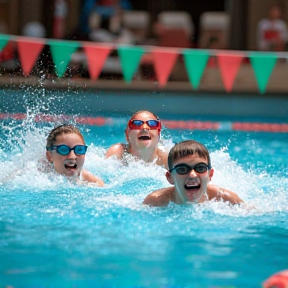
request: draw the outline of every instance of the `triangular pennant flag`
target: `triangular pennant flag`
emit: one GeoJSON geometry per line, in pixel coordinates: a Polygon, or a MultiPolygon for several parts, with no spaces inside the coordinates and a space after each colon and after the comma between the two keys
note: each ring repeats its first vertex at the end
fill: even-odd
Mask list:
{"type": "Polygon", "coordinates": [[[219,52],[221,53],[217,53],[219,67],[225,89],[227,92],[231,92],[232,90],[235,79],[241,63],[244,57],[244,53],[228,53],[222,52],[224,53],[219,52]]]}
{"type": "Polygon", "coordinates": [[[27,76],[31,71],[38,57],[44,46],[45,42],[44,40],[31,38],[21,38],[21,40],[17,40],[17,43],[20,61],[23,71],[24,75],[27,76]]]}
{"type": "Polygon", "coordinates": [[[48,43],[50,46],[51,53],[53,61],[55,65],[56,70],[56,74],[60,77],[62,77],[65,73],[67,69],[69,63],[71,59],[71,55],[81,46],[78,42],[68,41],[63,42],[54,40],[56,41],[51,40],[48,43]]]}
{"type": "Polygon", "coordinates": [[[89,72],[91,79],[96,80],[97,80],[100,74],[104,64],[113,47],[112,45],[104,45],[86,44],[86,43],[82,45],[84,49],[85,53],[87,57],[87,63],[89,72]]]}
{"type": "Polygon", "coordinates": [[[194,89],[197,89],[198,87],[208,60],[209,58],[209,53],[204,50],[184,49],[183,52],[185,64],[187,71],[188,77],[194,89]]]}
{"type": "Polygon", "coordinates": [[[118,51],[122,68],[124,79],[127,83],[131,82],[133,76],[139,65],[141,58],[144,53],[145,52],[143,48],[139,47],[131,46],[120,46],[122,47],[118,47],[118,51]]]}
{"type": "Polygon", "coordinates": [[[162,48],[164,49],[158,48],[154,48],[151,52],[153,56],[154,66],[155,72],[160,86],[165,86],[172,70],[174,66],[178,56],[178,52],[177,49],[168,49],[162,48]]]}
{"type": "Polygon", "coordinates": [[[255,74],[259,90],[262,95],[265,92],[268,81],[275,65],[276,64],[277,56],[276,54],[267,53],[259,52],[260,53],[253,52],[255,53],[250,53],[249,57],[255,74]]]}
{"type": "Polygon", "coordinates": [[[6,46],[9,41],[11,37],[7,35],[0,34],[0,52],[2,51],[5,46],[6,46]]]}

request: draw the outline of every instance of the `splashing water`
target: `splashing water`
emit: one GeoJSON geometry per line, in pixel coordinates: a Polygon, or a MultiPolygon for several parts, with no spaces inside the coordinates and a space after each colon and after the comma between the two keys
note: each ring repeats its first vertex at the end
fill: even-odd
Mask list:
{"type": "MultiPolygon", "coordinates": [[[[45,156],[46,137],[55,124],[36,121],[38,114],[50,109],[45,102],[27,111],[27,118],[21,121],[5,120],[1,122],[0,157],[0,187],[1,207],[0,218],[1,252],[0,277],[3,284],[26,287],[41,285],[85,287],[89,286],[110,287],[222,287],[257,287],[272,273],[287,268],[287,216],[288,212],[287,197],[287,165],[282,164],[288,153],[285,136],[277,135],[257,134],[199,131],[180,131],[163,132],[163,144],[170,148],[174,142],[193,138],[207,145],[211,151],[212,166],[216,170],[211,182],[236,192],[246,203],[246,207],[231,207],[225,203],[212,201],[199,205],[170,205],[164,208],[152,208],[144,206],[142,202],[146,195],[156,189],[169,186],[165,176],[164,168],[134,160],[126,166],[113,158],[105,159],[105,150],[112,144],[125,141],[124,135],[114,134],[114,129],[124,131],[126,121],[119,122],[119,126],[105,127],[79,125],[89,147],[86,155],[85,168],[102,178],[106,184],[102,189],[91,185],[78,185],[57,174],[49,175],[39,171],[39,160],[45,156]],[[268,156],[262,151],[269,151],[268,156]]],[[[54,114],[57,124],[65,118],[54,114]]],[[[75,123],[73,116],[68,121],[75,123]]]]}

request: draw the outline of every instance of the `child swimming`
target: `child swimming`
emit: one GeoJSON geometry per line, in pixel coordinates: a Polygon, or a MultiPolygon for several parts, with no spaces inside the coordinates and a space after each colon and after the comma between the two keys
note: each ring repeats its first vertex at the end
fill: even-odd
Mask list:
{"type": "Polygon", "coordinates": [[[143,203],[152,206],[165,206],[172,202],[177,204],[194,203],[200,203],[214,199],[217,201],[224,201],[233,204],[239,204],[243,202],[236,193],[219,187],[216,185],[208,185],[212,178],[215,170],[212,167],[209,153],[206,147],[197,141],[192,140],[188,140],[176,144],[170,151],[168,157],[168,170],[166,174],[167,181],[173,186],[157,190],[151,193],[145,198],[143,203]]]}
{"type": "Polygon", "coordinates": [[[65,176],[90,182],[95,183],[99,186],[103,186],[104,182],[98,177],[97,177],[88,171],[83,169],[83,167],[85,160],[85,156],[87,149],[83,136],[78,128],[70,124],[65,124],[58,126],[51,130],[47,138],[46,149],[46,157],[49,163],[51,163],[50,169],[52,168],[58,173],[65,176]]]}
{"type": "Polygon", "coordinates": [[[126,127],[125,132],[126,139],[128,144],[120,143],[115,144],[108,148],[106,152],[106,159],[112,156],[116,156],[116,158],[125,162],[128,155],[135,156],[135,159],[140,159],[147,163],[151,163],[153,162],[159,165],[167,168],[167,161],[168,151],[161,150],[158,146],[160,138],[161,128],[161,121],[156,115],[151,112],[143,110],[144,111],[139,111],[133,114],[128,122],[126,127]]]}

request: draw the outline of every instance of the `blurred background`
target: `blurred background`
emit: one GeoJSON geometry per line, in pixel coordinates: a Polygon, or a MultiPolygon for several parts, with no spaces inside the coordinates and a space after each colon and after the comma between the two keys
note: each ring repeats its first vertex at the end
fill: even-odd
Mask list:
{"type": "MultiPolygon", "coordinates": [[[[288,16],[288,0],[196,0],[190,1],[182,0],[51,0],[0,0],[0,33],[4,34],[70,40],[89,41],[97,43],[107,43],[160,46],[165,47],[212,49],[271,51],[282,52],[287,51],[288,34],[287,30],[288,16]],[[281,31],[270,28],[262,33],[260,26],[271,20],[278,21],[281,31]],[[266,43],[262,43],[260,38],[263,33],[266,43]],[[266,19],[264,23],[260,24],[262,19],[266,19]],[[277,9],[271,12],[274,5],[277,9]]],[[[281,75],[287,71],[287,63],[283,60],[276,68],[275,80],[270,80],[283,92],[287,92],[286,81],[279,82],[281,75]]],[[[112,56],[108,60],[114,59],[114,63],[107,61],[100,77],[108,73],[121,74],[121,68],[112,56]]],[[[10,67],[2,63],[16,56],[6,47],[5,50],[0,53],[0,68],[8,71],[10,67]]],[[[175,65],[174,74],[178,80],[188,80],[185,68],[175,65]]],[[[153,79],[151,68],[145,66],[145,60],[149,65],[149,59],[143,59],[142,73],[153,79]]],[[[78,53],[73,56],[72,62],[85,63],[83,53],[78,53]]],[[[253,83],[248,83],[247,89],[257,90],[256,83],[253,79],[253,83]]],[[[79,72],[80,66],[75,65],[74,71],[78,70],[78,76],[85,77],[85,73],[79,72]]],[[[213,82],[218,83],[220,79],[218,73],[214,78],[213,82]]],[[[209,59],[208,67],[213,68],[213,59],[209,59]]],[[[251,70],[247,72],[244,68],[244,74],[252,75],[251,70]]],[[[209,74],[203,81],[210,82],[209,74]]],[[[211,89],[217,88],[216,83],[211,89]]],[[[235,84],[237,90],[237,78],[235,84]]],[[[74,76],[71,71],[70,76],[74,76]]]]}
{"type": "MultiPolygon", "coordinates": [[[[219,18],[219,22],[221,22],[220,18],[225,16],[229,18],[225,28],[225,23],[219,23],[219,30],[223,29],[223,33],[227,33],[226,47],[229,49],[241,49],[252,50],[257,49],[256,36],[258,22],[267,15],[270,6],[274,3],[280,4],[283,8],[283,18],[287,23],[287,19],[288,0],[277,1],[265,0],[219,0],[215,1],[207,0],[195,0],[191,1],[183,0],[129,0],[128,10],[141,11],[145,11],[149,13],[146,35],[147,39],[155,38],[155,23],[159,21],[158,15],[164,11],[186,11],[190,17],[192,29],[190,37],[191,44],[198,47],[201,46],[201,38],[205,32],[205,21],[204,17],[206,12],[219,12],[224,13],[219,18]]],[[[63,33],[63,39],[72,35],[76,38],[82,38],[89,36],[84,34],[89,32],[83,23],[83,18],[87,18],[91,17],[95,7],[101,1],[69,0],[63,1],[53,0],[49,1],[41,0],[0,0],[0,17],[1,23],[9,34],[22,35],[24,31],[23,29],[27,23],[36,21],[41,23],[45,29],[45,37],[53,38],[53,27],[57,25],[56,21],[57,16],[62,17],[64,22],[63,33]],[[91,4],[92,9],[89,11],[85,10],[85,5],[88,6],[91,4]],[[58,7],[62,5],[67,7],[64,8],[58,7]]],[[[110,0],[104,2],[114,2],[110,0]]],[[[117,1],[119,2],[128,2],[128,1],[117,1]]],[[[123,10],[128,6],[126,5],[123,10]]]]}

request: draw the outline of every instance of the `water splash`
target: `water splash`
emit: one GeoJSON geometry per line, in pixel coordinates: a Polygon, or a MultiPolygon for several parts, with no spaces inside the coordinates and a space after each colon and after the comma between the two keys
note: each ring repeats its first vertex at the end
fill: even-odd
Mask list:
{"type": "MultiPolygon", "coordinates": [[[[65,116],[60,112],[65,110],[62,101],[67,92],[49,93],[44,89],[42,79],[37,88],[32,88],[24,85],[22,89],[24,102],[26,106],[26,118],[21,120],[3,120],[0,124],[2,135],[0,139],[0,184],[10,191],[17,189],[46,190],[55,190],[64,185],[70,189],[75,189],[61,175],[48,175],[39,171],[39,161],[45,157],[46,138],[50,130],[56,125],[65,122],[76,124],[77,115],[65,116]],[[59,106],[57,111],[61,113],[51,112],[55,106],[59,106]]],[[[253,163],[249,166],[241,164],[231,158],[230,151],[232,145],[237,153],[245,153],[249,146],[258,140],[248,138],[243,142],[243,146],[234,144],[237,134],[223,141],[223,132],[207,134],[199,136],[200,141],[210,139],[211,143],[210,147],[215,148],[211,154],[212,165],[215,170],[212,183],[236,192],[247,204],[247,210],[232,209],[223,203],[209,203],[203,206],[207,210],[211,209],[215,212],[230,215],[242,214],[244,216],[252,214],[269,213],[280,211],[287,211],[285,204],[287,197],[285,192],[287,185],[287,179],[279,170],[277,174],[272,174],[265,170],[261,170],[253,163]]],[[[122,196],[124,205],[131,206],[141,204],[146,195],[156,189],[169,186],[165,176],[165,169],[153,164],[147,164],[142,161],[133,161],[127,166],[113,158],[105,159],[106,148],[95,144],[95,137],[89,126],[79,125],[86,140],[91,143],[86,155],[85,168],[104,179],[106,186],[98,191],[102,198],[108,201],[119,203],[122,196]],[[114,202],[113,197],[117,198],[114,202]]],[[[193,136],[197,138],[197,133],[190,131],[182,132],[176,131],[174,135],[180,134],[173,138],[173,131],[166,130],[164,126],[159,148],[170,150],[176,139],[185,140],[193,136]]],[[[281,149],[281,143],[273,141],[269,149],[271,156],[274,150],[281,149]]],[[[258,142],[256,149],[250,153],[262,154],[265,147],[261,147],[258,142]]],[[[112,121],[120,124],[115,128],[124,130],[126,123],[126,121],[112,121]]],[[[84,187],[80,187],[80,191],[83,191],[84,187]]],[[[286,169],[283,173],[287,175],[286,169]]]]}
{"type": "MultiPolygon", "coordinates": [[[[86,155],[85,168],[104,179],[106,186],[101,188],[88,185],[79,185],[60,175],[42,173],[39,169],[39,162],[45,155],[46,136],[55,123],[36,122],[36,110],[27,112],[27,119],[20,121],[2,121],[1,128],[4,132],[0,144],[0,191],[1,201],[0,226],[4,241],[0,244],[3,255],[9,260],[2,267],[4,283],[19,285],[15,280],[23,275],[23,279],[33,278],[33,285],[60,279],[93,279],[97,273],[97,283],[112,287],[115,271],[118,280],[127,281],[127,271],[133,272],[126,287],[131,286],[151,287],[148,276],[145,271],[154,271],[153,278],[160,286],[167,287],[173,283],[183,283],[183,287],[190,287],[184,279],[204,279],[210,283],[217,283],[217,279],[225,281],[238,279],[245,272],[238,263],[241,257],[234,261],[236,251],[248,257],[254,252],[250,248],[267,234],[274,235],[276,230],[280,236],[275,240],[277,247],[286,247],[283,242],[287,218],[287,178],[285,172],[274,174],[254,166],[240,164],[230,156],[228,146],[215,149],[211,154],[212,164],[215,170],[213,183],[235,191],[246,202],[246,206],[231,206],[226,203],[212,201],[197,205],[177,205],[172,203],[166,208],[151,208],[142,204],[144,197],[155,189],[169,186],[165,176],[165,169],[155,165],[132,160],[127,166],[113,158],[105,159],[106,146],[95,145],[95,131],[93,127],[79,126],[89,147],[86,155]],[[170,269],[175,263],[182,269],[170,269]],[[276,227],[272,234],[269,230],[273,225],[276,227]],[[53,275],[53,280],[49,280],[45,275],[53,275]],[[20,258],[16,251],[22,251],[20,258]]],[[[257,263],[254,273],[268,267],[265,261],[265,267],[261,267],[261,263],[257,263]]],[[[271,259],[275,256],[274,249],[266,258],[271,259]]],[[[172,138],[166,138],[168,147],[173,143],[172,138]]],[[[256,252],[252,256],[255,262],[260,253],[256,252]]],[[[267,237],[263,243],[267,254],[267,237]]],[[[260,283],[259,276],[254,282],[260,283]]],[[[187,139],[187,134],[180,136],[187,139]]]]}
{"type": "MultiPolygon", "coordinates": [[[[35,113],[29,110],[26,118],[22,121],[5,121],[1,123],[1,127],[4,132],[1,141],[0,183],[9,190],[20,189],[42,190],[49,189],[56,190],[63,185],[70,186],[61,175],[48,175],[39,171],[39,160],[44,159],[46,138],[54,123],[35,123],[35,113]]],[[[211,153],[212,165],[215,170],[212,183],[236,192],[247,204],[245,209],[227,207],[226,203],[210,203],[203,206],[207,210],[222,214],[238,216],[256,215],[281,211],[287,211],[287,195],[286,191],[287,181],[286,177],[271,175],[266,172],[259,173],[253,166],[250,170],[231,159],[226,146],[219,150],[211,153]]],[[[84,167],[104,180],[106,184],[103,189],[105,196],[102,200],[120,203],[123,196],[121,205],[136,206],[141,203],[146,195],[156,189],[169,186],[165,176],[165,169],[152,163],[148,164],[141,161],[133,161],[128,165],[124,165],[119,161],[113,158],[105,159],[105,148],[91,144],[89,146],[84,167]]],[[[82,127],[84,136],[90,133],[90,129],[82,127]]],[[[164,145],[171,147],[173,143],[169,138],[164,145]]]]}

